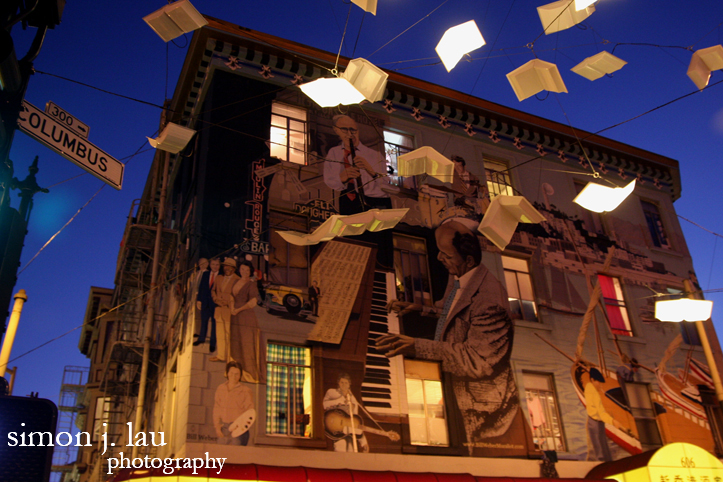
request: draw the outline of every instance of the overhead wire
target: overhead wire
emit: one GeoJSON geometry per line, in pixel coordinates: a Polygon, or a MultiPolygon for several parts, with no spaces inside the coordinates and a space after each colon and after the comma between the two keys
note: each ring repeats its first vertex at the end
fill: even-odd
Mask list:
{"type": "Polygon", "coordinates": [[[442,3],[426,15],[424,16],[416,22],[396,36],[390,40],[366,57],[369,58],[378,52],[398,38],[415,26],[433,14],[437,10],[450,0],[444,0],[442,3]]]}

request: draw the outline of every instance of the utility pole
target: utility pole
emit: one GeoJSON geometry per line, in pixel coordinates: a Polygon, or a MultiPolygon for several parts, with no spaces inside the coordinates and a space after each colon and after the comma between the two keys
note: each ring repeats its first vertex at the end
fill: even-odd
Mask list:
{"type": "Polygon", "coordinates": [[[31,173],[24,181],[20,182],[14,176],[14,167],[9,155],[20,112],[30,76],[33,71],[33,62],[39,53],[47,31],[60,23],[66,0],[1,0],[0,5],[0,266],[0,337],[4,333],[9,304],[17,278],[17,273],[25,235],[27,231],[27,221],[32,203],[32,195],[38,191],[48,192],[38,186],[35,177],[37,170],[37,158],[30,169],[31,173]],[[23,28],[33,27],[38,29],[27,53],[19,61],[16,54],[11,31],[20,22],[23,28]],[[10,206],[10,191],[21,188],[21,207],[20,212],[10,206]]]}

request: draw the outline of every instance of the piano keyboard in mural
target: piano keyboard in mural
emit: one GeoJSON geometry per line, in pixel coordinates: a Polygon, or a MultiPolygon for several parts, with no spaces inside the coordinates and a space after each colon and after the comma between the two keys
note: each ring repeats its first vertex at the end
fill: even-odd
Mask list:
{"type": "Polygon", "coordinates": [[[379,352],[374,347],[376,339],[380,336],[389,333],[399,333],[399,321],[396,312],[387,313],[386,305],[389,300],[396,299],[395,276],[393,272],[375,271],[374,278],[367,353],[365,367],[365,375],[361,389],[363,405],[371,412],[378,414],[394,414],[407,413],[406,389],[403,357],[399,356],[389,359],[379,352]]]}

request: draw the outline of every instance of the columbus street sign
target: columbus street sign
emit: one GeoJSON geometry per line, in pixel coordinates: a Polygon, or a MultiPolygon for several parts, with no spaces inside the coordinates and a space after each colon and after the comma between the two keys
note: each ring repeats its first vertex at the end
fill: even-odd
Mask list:
{"type": "Polygon", "coordinates": [[[124,165],[91,143],[28,102],[24,100],[18,119],[18,127],[24,132],[113,187],[119,190],[121,189],[124,170],[124,165]]]}

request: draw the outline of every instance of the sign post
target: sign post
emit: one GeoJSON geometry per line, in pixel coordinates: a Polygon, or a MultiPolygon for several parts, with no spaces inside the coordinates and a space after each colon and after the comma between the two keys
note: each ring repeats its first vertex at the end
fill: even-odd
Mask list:
{"type": "Polygon", "coordinates": [[[124,164],[117,160],[74,132],[66,123],[61,123],[28,102],[23,101],[18,120],[18,127],[24,132],[113,187],[117,190],[121,189],[124,170],[124,164]]]}

